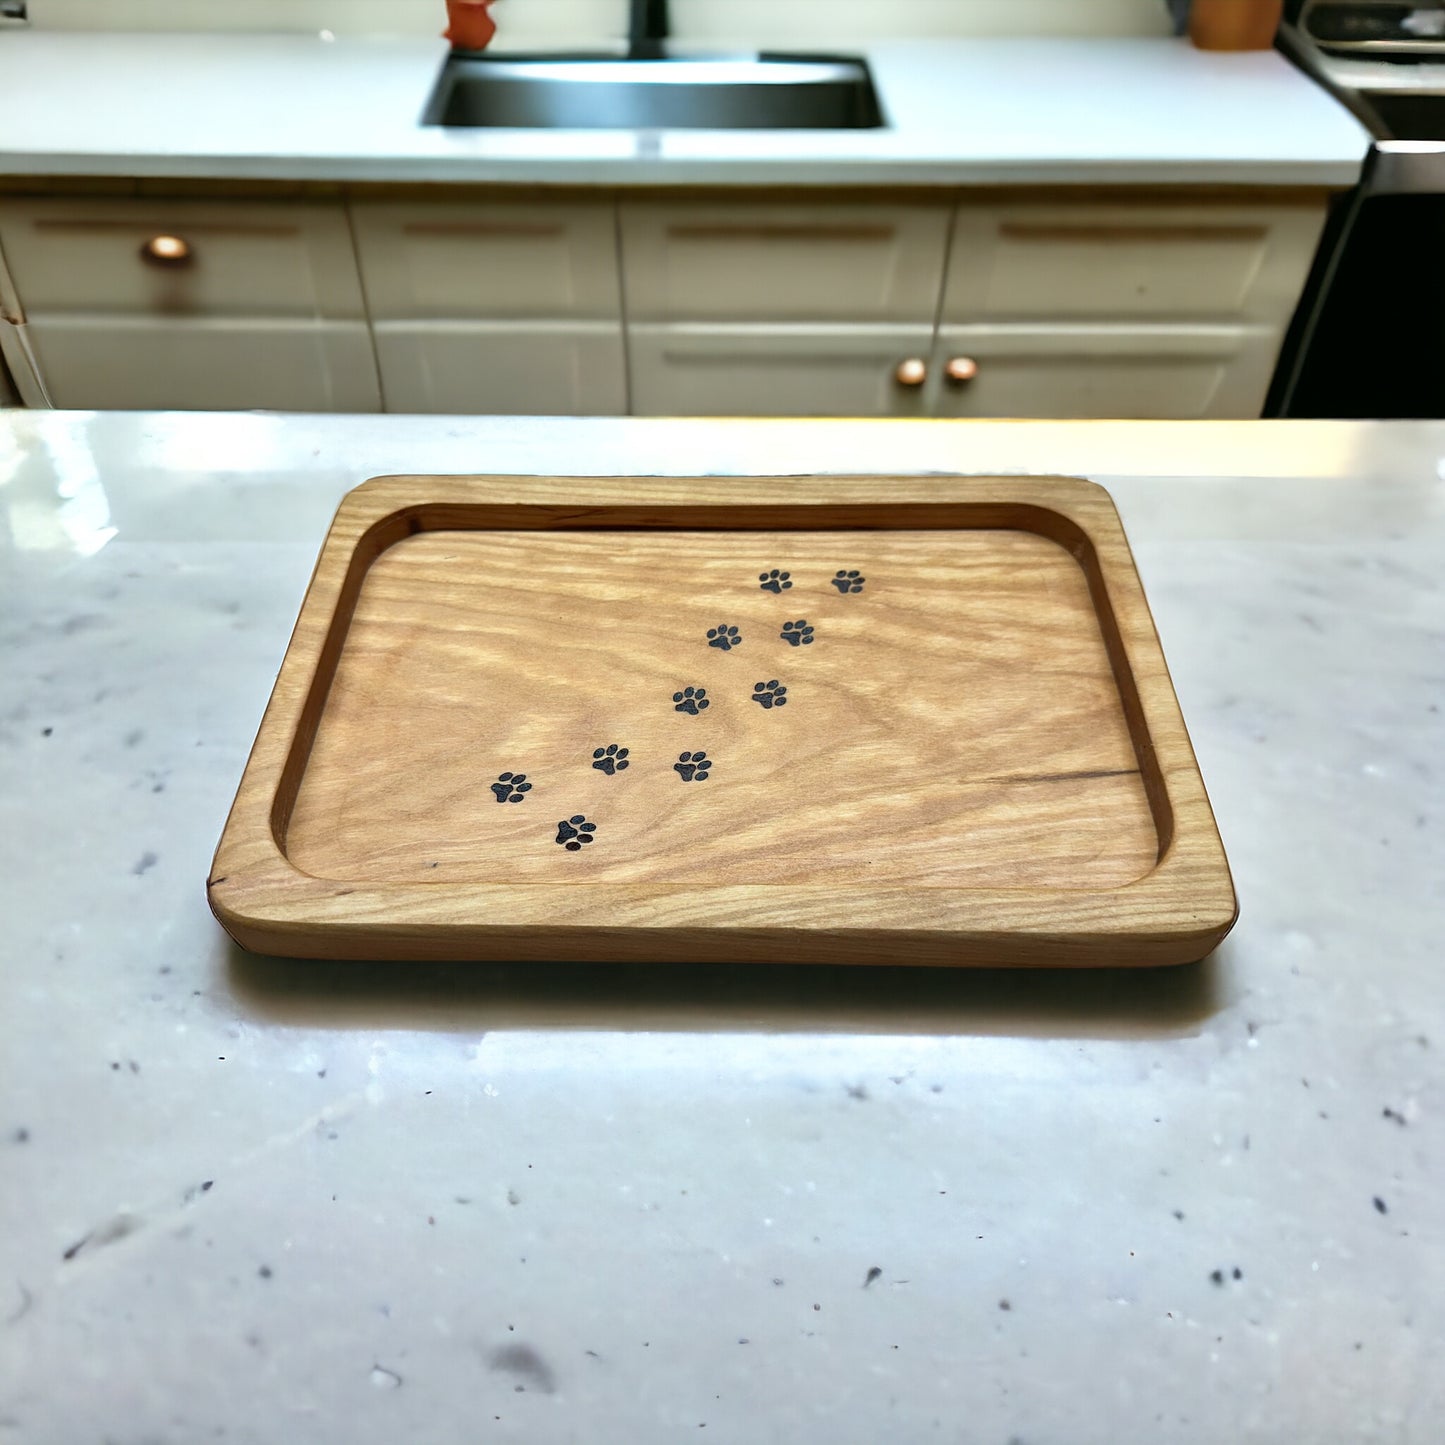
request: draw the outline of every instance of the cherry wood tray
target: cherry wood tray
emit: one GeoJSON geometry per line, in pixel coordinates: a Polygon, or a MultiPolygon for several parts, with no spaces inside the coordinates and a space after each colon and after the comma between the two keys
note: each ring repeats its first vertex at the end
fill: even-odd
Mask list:
{"type": "Polygon", "coordinates": [[[1172,964],[1202,958],[1231,928],[1237,910],[1225,856],[1118,515],[1099,486],[1065,478],[610,479],[416,476],[373,479],[344,499],[325,544],[207,881],[210,906],[234,940],[250,950],[323,958],[687,960],[1052,966],[1172,964]]]}

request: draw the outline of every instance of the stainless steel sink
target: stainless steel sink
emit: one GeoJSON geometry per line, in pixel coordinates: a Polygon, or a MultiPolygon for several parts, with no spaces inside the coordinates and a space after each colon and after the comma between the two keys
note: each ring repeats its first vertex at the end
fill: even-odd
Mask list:
{"type": "Polygon", "coordinates": [[[863,129],[884,125],[867,64],[859,60],[767,55],[721,59],[619,59],[611,57],[486,57],[455,54],[448,59],[423,116],[424,124],[467,127],[607,129],[863,129]]]}

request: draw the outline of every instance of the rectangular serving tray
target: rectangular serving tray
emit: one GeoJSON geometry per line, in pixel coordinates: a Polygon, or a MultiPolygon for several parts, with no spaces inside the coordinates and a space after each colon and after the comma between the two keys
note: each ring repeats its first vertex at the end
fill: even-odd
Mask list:
{"type": "Polygon", "coordinates": [[[298,957],[803,962],[1018,966],[1157,965],[1199,960],[1220,942],[1237,916],[1228,865],[1119,517],[1102,487],[1068,478],[931,477],[630,479],[411,476],[372,479],[345,497],[328,535],[215,857],[207,894],[217,918],[243,948],[298,957]]]}

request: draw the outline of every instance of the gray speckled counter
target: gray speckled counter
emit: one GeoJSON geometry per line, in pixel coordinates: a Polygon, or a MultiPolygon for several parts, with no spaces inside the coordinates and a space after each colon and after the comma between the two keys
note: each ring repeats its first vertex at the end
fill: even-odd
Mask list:
{"type": "Polygon", "coordinates": [[[860,1441],[1434,1441],[1445,1409],[1442,1209],[1445,644],[1445,426],[1289,424],[672,423],[0,413],[0,878],[6,924],[0,980],[0,1441],[46,1442],[860,1441]],[[301,965],[239,954],[205,911],[206,868],[329,515],[344,488],[382,471],[988,470],[1087,473],[1112,487],[1129,529],[1237,877],[1243,919],[1221,953],[1197,968],[1127,976],[761,969],[301,965]]]}

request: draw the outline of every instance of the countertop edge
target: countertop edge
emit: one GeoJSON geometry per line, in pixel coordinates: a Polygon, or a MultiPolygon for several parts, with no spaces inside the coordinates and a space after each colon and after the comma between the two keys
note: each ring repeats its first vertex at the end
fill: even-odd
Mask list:
{"type": "Polygon", "coordinates": [[[604,160],[590,159],[439,162],[400,157],[288,158],[228,155],[98,155],[94,153],[35,153],[4,156],[0,164],[0,179],[36,177],[286,181],[635,187],[701,186],[740,187],[981,187],[1018,184],[1160,186],[1229,185],[1347,189],[1358,183],[1363,165],[1330,161],[1134,161],[1123,159],[1077,163],[1059,160],[990,163],[798,160],[760,163],[755,160],[604,160]]]}

